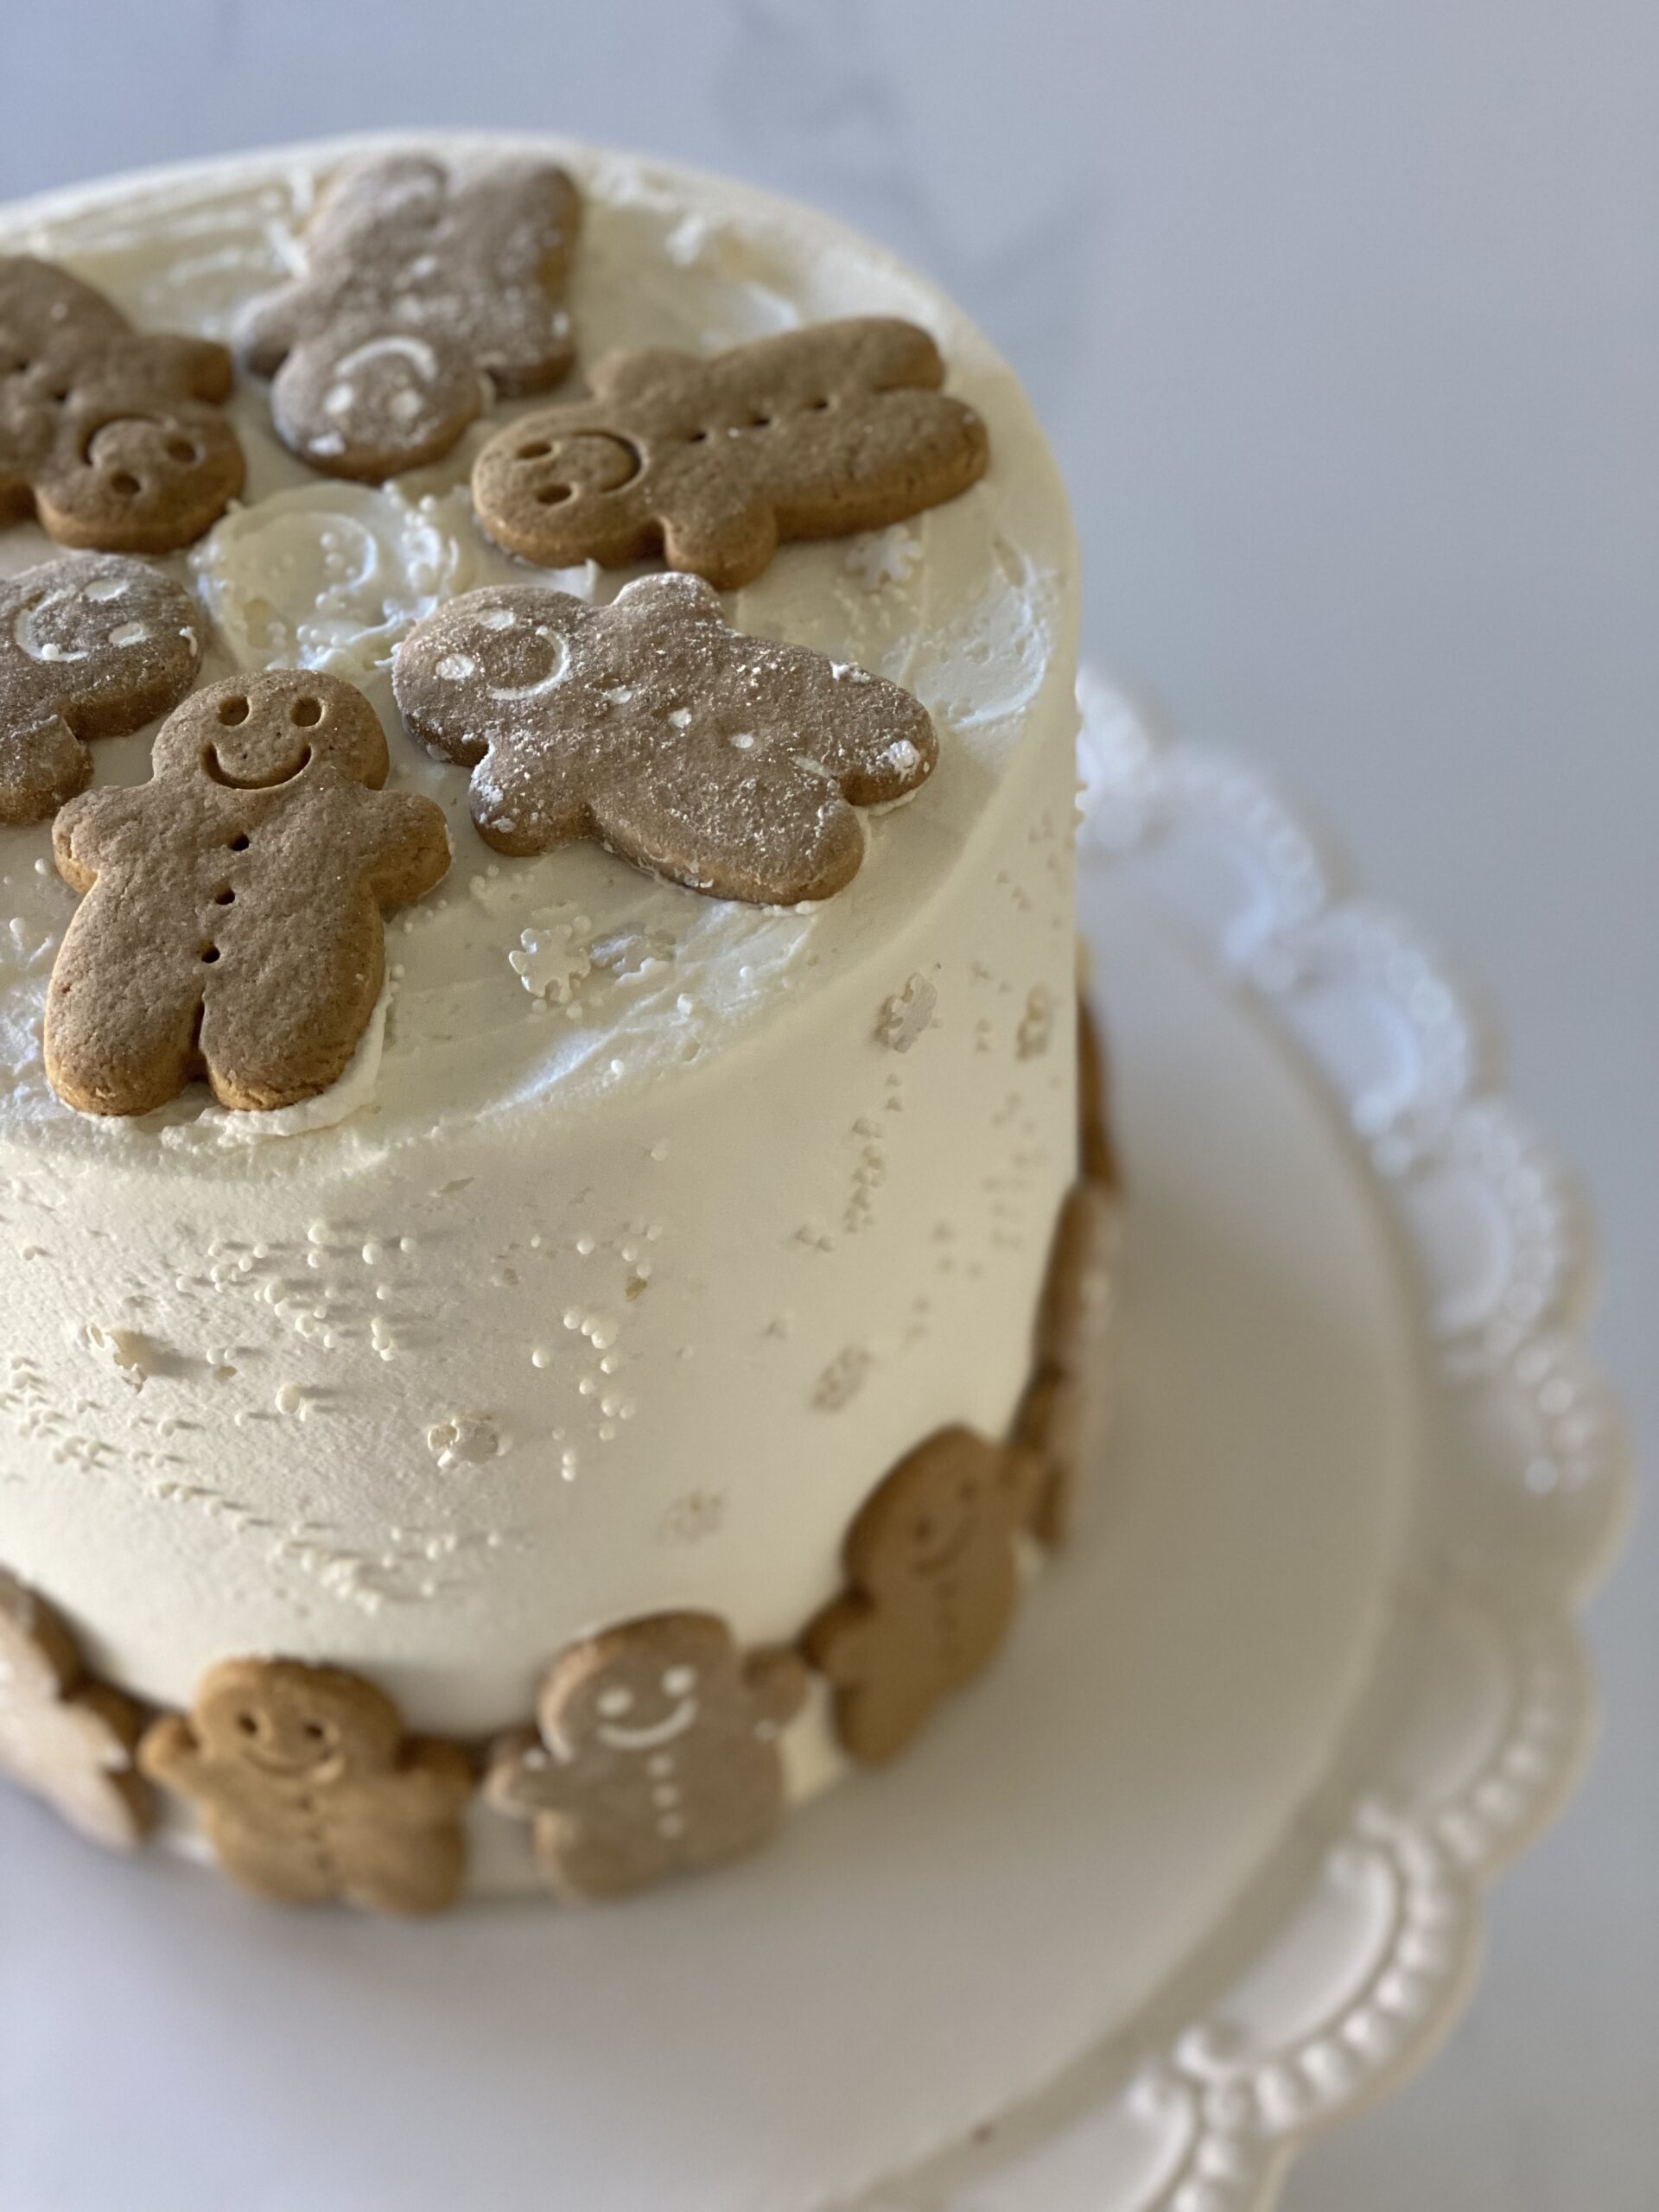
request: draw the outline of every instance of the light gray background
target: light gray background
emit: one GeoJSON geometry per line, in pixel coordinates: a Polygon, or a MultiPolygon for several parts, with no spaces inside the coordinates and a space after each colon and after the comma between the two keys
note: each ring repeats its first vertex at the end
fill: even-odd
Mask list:
{"type": "MultiPolygon", "coordinates": [[[[128,165],[361,126],[447,123],[553,128],[714,165],[828,205],[897,246],[957,290],[1023,372],[1061,453],[1084,543],[1087,642],[1194,733],[1249,747],[1341,829],[1365,876],[1489,980],[1510,1023],[1517,1092],[1588,1173],[1605,1224],[1609,1297],[1599,1337],[1646,1433],[1659,1427],[1659,11],[1649,0],[0,0],[0,198],[128,165]]],[[[1659,1552],[1649,1520],[1592,1620],[1610,1719],[1600,1764],[1562,1824],[1501,1890],[1483,1987],[1442,2059],[1405,2094],[1312,2155],[1291,2186],[1296,2212],[1650,2212],[1659,2157],[1659,1552]]]]}

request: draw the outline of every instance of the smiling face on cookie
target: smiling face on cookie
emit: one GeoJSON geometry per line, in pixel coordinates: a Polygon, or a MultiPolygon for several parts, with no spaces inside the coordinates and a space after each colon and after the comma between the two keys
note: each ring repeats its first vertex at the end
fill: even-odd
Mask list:
{"type": "Polygon", "coordinates": [[[62,269],[29,257],[0,257],[0,513],[35,511],[48,532],[65,544],[137,553],[168,551],[194,540],[243,487],[245,464],[234,430],[218,408],[232,388],[230,356],[211,341],[132,330],[111,302],[62,269]]]}
{"type": "Polygon", "coordinates": [[[608,1631],[563,1654],[544,1682],[538,1713],[543,1735],[572,1758],[591,1753],[623,1757],[657,1751],[693,1732],[708,1716],[711,1704],[723,1702],[739,1688],[735,1649],[723,1624],[710,1615],[681,1613],[656,1616],[608,1631]]]}
{"type": "Polygon", "coordinates": [[[200,618],[186,590],[143,561],[124,556],[69,556],[42,564],[0,584],[0,822],[20,823],[44,819],[92,779],[92,761],[83,741],[130,733],[176,704],[188,693],[201,659],[200,618]]]}
{"type": "Polygon", "coordinates": [[[590,624],[590,609],[571,596],[527,586],[480,588],[446,606],[420,626],[420,642],[398,655],[399,702],[418,740],[435,756],[474,767],[495,742],[507,741],[570,676],[575,637],[590,624]]]}
{"type": "Polygon", "coordinates": [[[199,620],[188,594],[164,575],[129,556],[108,556],[47,563],[20,576],[8,589],[4,604],[5,647],[23,665],[42,671],[37,680],[42,690],[54,691],[102,677],[132,685],[158,661],[182,690],[200,661],[199,620]]]}
{"type": "Polygon", "coordinates": [[[861,1510],[848,1535],[848,1567],[860,1586],[874,1596],[897,1596],[933,1586],[962,1569],[982,1549],[1005,1550],[1018,1515],[1022,1461],[964,1428],[940,1431],[906,1457],[861,1510]]]}
{"type": "Polygon", "coordinates": [[[372,709],[360,693],[340,679],[315,671],[278,671],[251,679],[232,678],[200,691],[172,717],[155,743],[154,759],[156,774],[203,775],[223,788],[264,791],[307,781],[353,782],[377,788],[385,782],[389,765],[384,734],[372,709]]]}
{"type": "Polygon", "coordinates": [[[979,1468],[936,1461],[923,1471],[923,1477],[894,1499],[887,1540],[893,1551],[894,1567],[907,1575],[928,1579],[950,1568],[972,1541],[983,1502],[984,1481],[979,1468]]]}
{"type": "Polygon", "coordinates": [[[371,1684],[337,1669],[292,1662],[246,1660],[226,1662],[213,1670],[200,1687],[192,1717],[194,1731],[209,1756],[240,1765],[274,1783],[320,1786],[388,1768],[395,1757],[402,1733],[395,1707],[371,1684]]]}

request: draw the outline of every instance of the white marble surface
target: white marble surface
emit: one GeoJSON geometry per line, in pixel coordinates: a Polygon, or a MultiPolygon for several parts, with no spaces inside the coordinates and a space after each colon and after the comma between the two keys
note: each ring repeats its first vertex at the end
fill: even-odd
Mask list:
{"type": "MultiPolygon", "coordinates": [[[[1364,871],[1490,981],[1515,1041],[1516,1091],[1586,1168],[1605,1224],[1609,1300],[1599,1335],[1643,1434],[1659,1426],[1651,1317],[1659,1302],[1659,874],[1651,852],[1659,812],[1659,15],[1643,0],[1345,0],[1174,6],[1163,0],[634,0],[617,8],[509,0],[460,10],[436,0],[66,0],[6,11],[0,86],[0,195],[123,165],[377,124],[445,122],[559,128],[698,160],[823,202],[887,238],[955,288],[1022,369],[1050,424],[1076,495],[1086,556],[1089,641],[1190,729],[1251,748],[1339,824],[1364,871]]],[[[1659,1541],[1649,1519],[1592,1618],[1610,1718],[1601,1763],[1560,1827],[1499,1894],[1486,1980],[1444,2057],[1405,2094],[1314,2154],[1291,2183],[1292,2212],[1647,2212],[1659,2163],[1659,1541]]]]}

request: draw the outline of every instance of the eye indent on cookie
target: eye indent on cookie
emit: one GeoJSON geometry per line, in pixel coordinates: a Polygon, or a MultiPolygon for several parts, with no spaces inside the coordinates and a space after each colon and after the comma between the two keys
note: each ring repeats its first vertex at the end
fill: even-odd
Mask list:
{"type": "Polygon", "coordinates": [[[572,357],[569,315],[558,302],[577,228],[579,205],[574,184],[558,168],[518,158],[501,160],[458,178],[423,156],[392,155],[350,167],[331,183],[302,240],[303,273],[251,304],[238,336],[245,363],[272,379],[272,416],[280,437],[302,459],[327,474],[372,481],[438,460],[499,391],[524,394],[547,389],[566,374],[572,357]]]}
{"type": "Polygon", "coordinates": [[[62,557],[0,582],[0,823],[22,823],[46,819],[92,779],[88,741],[130,734],[176,705],[196,677],[201,661],[200,615],[188,593],[162,572],[124,555],[62,557]]]}
{"type": "Polygon", "coordinates": [[[245,465],[233,429],[219,408],[231,389],[231,359],[221,346],[193,338],[135,331],[111,302],[66,270],[29,257],[0,257],[0,498],[26,514],[31,507],[48,533],[67,545],[142,554],[172,550],[198,537],[242,488],[245,465]]]}
{"type": "Polygon", "coordinates": [[[485,531],[508,550],[547,567],[592,558],[614,567],[661,550],[670,568],[695,571],[728,590],[749,581],[766,566],[781,539],[831,537],[888,524],[962,493],[984,473],[989,454],[984,423],[970,407],[941,391],[945,367],[931,339],[916,326],[892,319],[858,318],[805,327],[703,357],[659,348],[609,355],[594,371],[590,397],[532,412],[498,432],[480,454],[473,475],[474,500],[485,531]]]}
{"type": "Polygon", "coordinates": [[[828,897],[851,879],[863,860],[864,833],[855,809],[902,798],[926,780],[938,758],[938,741],[925,709],[903,689],[805,648],[747,636],[725,623],[715,593],[690,576],[656,576],[628,584],[607,607],[532,586],[485,588],[449,602],[416,626],[394,657],[394,690],[409,733],[431,753],[472,769],[472,816],[485,840],[500,851],[524,855],[586,837],[659,876],[714,896],[779,906],[828,897]]]}

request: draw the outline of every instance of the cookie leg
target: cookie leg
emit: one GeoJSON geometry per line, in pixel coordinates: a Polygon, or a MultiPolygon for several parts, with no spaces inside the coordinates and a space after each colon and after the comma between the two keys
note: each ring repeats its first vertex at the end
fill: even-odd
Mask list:
{"type": "Polygon", "coordinates": [[[384,932],[378,909],[367,895],[333,900],[314,879],[289,885],[260,881],[238,896],[234,927],[226,930],[220,958],[209,971],[200,1051],[208,1081],[219,1103],[238,1110],[275,1109],[315,1095],[335,1082],[349,1063],[373,1011],[384,976],[384,932]],[[256,957],[244,957],[238,936],[257,925],[261,932],[256,957]]]}
{"type": "Polygon", "coordinates": [[[439,1828],[391,1839],[374,1837],[337,1848],[342,1868],[341,1894],[352,1904],[373,1911],[403,1915],[424,1915],[443,1910],[454,1904],[462,1886],[466,1862],[465,1844],[459,1828],[439,1828]]]}
{"type": "Polygon", "coordinates": [[[208,1836],[223,1872],[242,1888],[272,1901],[299,1905],[329,1902],[337,1893],[335,1879],[325,1859],[299,1839],[264,1836],[231,1822],[209,1821],[208,1836]]]}
{"type": "Polygon", "coordinates": [[[202,998],[200,970],[171,948],[157,947],[153,936],[124,926],[117,907],[94,892],[73,919],[54,970],[44,1020],[44,1054],[48,1077],[60,1096],[82,1113],[133,1116],[152,1110],[175,1096],[194,1074],[202,998]]]}
{"type": "Polygon", "coordinates": [[[700,575],[720,590],[734,590],[752,581],[767,566],[778,549],[779,533],[775,515],[769,505],[758,501],[747,505],[710,505],[700,512],[668,515],[664,521],[664,555],[670,569],[700,575]]]}
{"type": "Polygon", "coordinates": [[[576,1821],[562,1815],[539,1818],[534,1826],[537,1858],[550,1887],[568,1902],[588,1902],[623,1897],[652,1886],[680,1869],[681,1856],[647,1827],[625,1829],[576,1821]]]}
{"type": "Polygon", "coordinates": [[[836,1731],[842,1743],[861,1764],[884,1764],[906,1748],[931,1717],[948,1686],[931,1676],[908,1685],[893,1679],[879,1684],[855,1684],[836,1690],[835,1703],[836,1731]]]}

